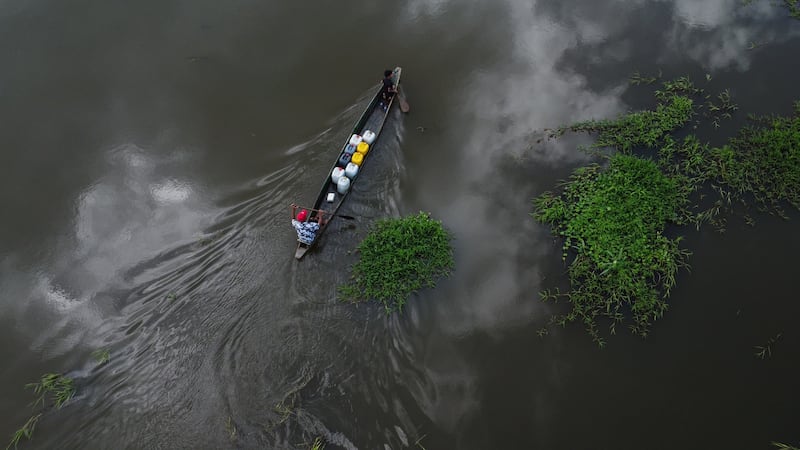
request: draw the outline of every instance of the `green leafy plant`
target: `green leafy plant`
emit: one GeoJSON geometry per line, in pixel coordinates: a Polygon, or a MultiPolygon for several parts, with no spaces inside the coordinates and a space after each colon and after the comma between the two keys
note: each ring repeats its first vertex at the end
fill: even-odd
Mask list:
{"type": "MultiPolygon", "coordinates": [[[[688,77],[662,82],[662,87],[654,92],[657,103],[653,110],[629,113],[613,120],[583,122],[550,130],[550,137],[558,137],[567,131],[596,133],[597,137],[591,148],[611,149],[612,153],[595,153],[609,161],[607,166],[593,165],[577,169],[557,194],[547,192],[534,200],[534,217],[540,222],[550,224],[555,236],[563,240],[563,260],[569,260],[570,291],[546,290],[541,293],[543,301],[565,298],[573,305],[570,313],[555,317],[554,323],[583,322],[594,339],[602,346],[605,342],[597,329],[596,318],[611,319],[610,332],[614,335],[616,324],[631,315],[634,333],[645,336],[651,323],[667,311],[666,301],[679,268],[687,267],[689,251],[679,248],[680,238],[669,239],[663,235],[666,225],[710,224],[720,233],[726,232],[727,220],[723,213],[732,211],[735,203],[747,207],[751,201],[761,210],[784,217],[783,204],[800,208],[800,102],[795,102],[793,116],[750,117],[751,123],[721,147],[713,147],[691,134],[679,142],[671,135],[696,115],[695,108],[704,110],[701,116],[716,127],[738,109],[727,89],[715,96],[695,87],[688,77]],[[656,149],[654,161],[648,158],[656,149]]],[[[631,85],[649,84],[655,80],[636,74],[631,79],[631,85]]],[[[769,345],[757,347],[757,356],[764,358],[772,353],[769,345]]],[[[742,216],[748,225],[755,226],[755,220],[747,213],[742,216]]]]}
{"type": "Polygon", "coordinates": [[[781,204],[786,203],[800,209],[800,117],[797,113],[789,117],[775,116],[751,117],[751,124],[743,128],[722,147],[713,147],[700,143],[695,136],[689,136],[680,144],[667,140],[659,151],[661,166],[668,172],[686,177],[696,184],[706,183],[718,196],[718,200],[711,209],[704,212],[700,222],[718,214],[720,209],[739,203],[746,207],[748,200],[753,200],[760,210],[786,217],[781,204]]]}
{"type": "MultiPolygon", "coordinates": [[[[48,373],[43,375],[38,382],[26,384],[25,387],[33,390],[36,398],[32,405],[35,409],[38,406],[60,408],[73,397],[75,390],[74,383],[72,379],[61,374],[53,373],[48,373]],[[47,406],[48,400],[52,400],[52,404],[47,406]]],[[[12,446],[16,449],[19,442],[23,437],[31,440],[36,425],[42,414],[38,413],[30,417],[26,423],[14,433],[10,442],[5,450],[9,450],[12,446]]]]}
{"type": "Polygon", "coordinates": [[[437,278],[449,275],[454,263],[450,244],[451,236],[443,227],[441,222],[431,219],[428,213],[421,212],[417,215],[394,219],[385,219],[378,221],[357,248],[360,255],[359,261],[352,268],[352,275],[348,283],[340,286],[339,291],[343,299],[351,301],[375,299],[382,303],[387,313],[401,310],[412,293],[424,287],[433,287],[437,278]]]}
{"type": "MultiPolygon", "coordinates": [[[[626,114],[614,120],[591,120],[559,128],[551,133],[551,137],[563,135],[566,131],[579,132],[591,132],[599,134],[592,148],[611,148],[622,152],[629,153],[637,147],[656,148],[667,134],[685,125],[695,113],[695,103],[692,97],[700,95],[703,91],[695,87],[686,76],[675,80],[662,82],[662,89],[655,91],[656,98],[659,102],[655,110],[648,110],[626,114]]],[[[642,83],[641,78],[634,78],[637,84],[642,83]]]]}
{"type": "Polygon", "coordinates": [[[109,350],[105,349],[98,349],[93,351],[91,355],[99,365],[104,364],[110,360],[110,354],[109,350]]]}
{"type": "Polygon", "coordinates": [[[36,414],[28,419],[28,420],[20,429],[16,430],[9,444],[7,445],[6,450],[9,450],[12,446],[16,449],[20,440],[24,437],[29,440],[31,439],[36,425],[38,421],[42,414],[36,414]]]}
{"type": "Polygon", "coordinates": [[[230,415],[228,416],[225,422],[225,429],[228,436],[231,441],[235,441],[237,438],[237,429],[233,420],[230,415]]]}
{"type": "Polygon", "coordinates": [[[659,79],[660,79],[662,75],[660,70],[658,76],[644,76],[637,71],[629,77],[629,83],[632,85],[636,85],[645,84],[647,85],[655,83],[659,79]]]}
{"type": "Polygon", "coordinates": [[[597,329],[596,318],[605,317],[611,320],[610,332],[615,334],[615,326],[625,318],[627,305],[633,321],[631,328],[636,334],[646,335],[651,322],[661,317],[667,307],[665,300],[675,282],[675,275],[680,267],[685,267],[689,252],[679,248],[680,239],[669,239],[662,233],[667,222],[681,223],[685,221],[686,184],[684,179],[664,175],[653,161],[623,154],[615,154],[609,158],[608,166],[593,165],[575,170],[560,196],[549,192],[535,199],[535,219],[552,226],[553,233],[563,239],[563,259],[571,258],[568,270],[571,288],[568,293],[544,292],[544,299],[566,297],[572,304],[572,311],[559,319],[558,323],[581,321],[601,347],[604,341],[597,329]]]}
{"type": "Polygon", "coordinates": [[[280,419],[277,423],[284,423],[288,418],[294,414],[293,406],[294,407],[293,403],[288,405],[282,401],[277,403],[274,407],[274,411],[280,415],[280,419]]]}
{"type": "Polygon", "coordinates": [[[711,175],[737,195],[747,193],[752,194],[759,205],[766,209],[779,210],[779,203],[785,201],[796,208],[800,208],[800,117],[782,117],[774,116],[754,118],[756,125],[743,128],[736,137],[730,140],[728,145],[713,150],[711,156],[711,175]]]}
{"type": "Polygon", "coordinates": [[[48,396],[52,399],[55,407],[59,408],[63,406],[67,401],[71,399],[75,392],[74,382],[71,378],[57,373],[49,373],[43,375],[39,382],[26,384],[26,388],[31,388],[37,396],[34,405],[40,405],[44,406],[48,396]]]}
{"type": "MultiPolygon", "coordinates": [[[[800,0],[783,0],[783,5],[787,10],[792,18],[800,20],[800,0]]],[[[742,0],[742,4],[745,6],[752,4],[754,0],[742,0]]]]}
{"type": "Polygon", "coordinates": [[[325,446],[321,438],[317,437],[313,442],[310,448],[310,450],[323,450],[325,446]]]}
{"type": "Polygon", "coordinates": [[[796,19],[800,19],[800,0],[784,0],[784,5],[787,9],[792,17],[796,19]]]}

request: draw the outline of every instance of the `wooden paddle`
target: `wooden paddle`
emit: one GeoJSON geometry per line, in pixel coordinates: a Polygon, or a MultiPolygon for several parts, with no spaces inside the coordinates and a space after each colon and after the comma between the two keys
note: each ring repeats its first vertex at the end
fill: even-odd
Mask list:
{"type": "Polygon", "coordinates": [[[326,216],[331,217],[339,217],[346,220],[354,220],[357,219],[353,216],[337,214],[334,214],[332,215],[328,213],[325,213],[326,216]]]}
{"type": "Polygon", "coordinates": [[[397,95],[401,111],[401,112],[406,113],[410,112],[410,107],[405,98],[404,94],[400,89],[401,86],[398,83],[397,90],[397,95]]]}
{"type": "Polygon", "coordinates": [[[303,209],[310,211],[323,212],[323,216],[324,215],[328,217],[339,217],[346,220],[354,220],[357,219],[353,216],[338,214],[330,214],[329,212],[317,209],[311,208],[305,208],[301,206],[298,206],[298,208],[303,209]]]}

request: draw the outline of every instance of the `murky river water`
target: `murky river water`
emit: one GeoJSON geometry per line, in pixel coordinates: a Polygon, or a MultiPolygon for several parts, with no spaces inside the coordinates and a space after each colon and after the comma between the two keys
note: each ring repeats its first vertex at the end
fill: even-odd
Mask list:
{"type": "MultiPolygon", "coordinates": [[[[586,161],[571,139],[535,144],[542,129],[649,105],[650,92],[627,86],[631,72],[687,75],[715,90],[729,88],[742,112],[787,113],[800,94],[800,23],[767,1],[744,6],[739,0],[609,1],[495,1],[321,2],[93,1],[11,0],[0,3],[0,196],[3,212],[0,227],[0,437],[7,438],[30,416],[31,393],[22,388],[45,372],[65,372],[76,379],[78,395],[62,409],[43,415],[28,448],[308,448],[317,436],[331,448],[585,449],[768,448],[771,440],[800,444],[800,401],[795,258],[800,249],[796,223],[758,215],[755,229],[732,221],[726,234],[685,230],[693,271],[681,273],[668,313],[645,341],[622,332],[600,352],[579,325],[536,335],[559,307],[540,303],[537,291],[564,282],[559,253],[547,230],[529,219],[530,200],[586,161]],[[428,209],[455,233],[455,276],[414,297],[404,315],[387,317],[376,305],[347,305],[335,300],[335,286],[345,280],[353,248],[374,219],[428,209]],[[412,114],[393,113],[372,159],[341,212],[358,220],[335,222],[318,251],[296,264],[288,204],[311,202],[343,139],[367,102],[384,68],[401,64],[412,114]],[[782,333],[770,359],[755,359],[753,348],[782,333]],[[89,354],[109,348],[111,361],[98,367],[89,354]]],[[[719,141],[745,120],[744,113],[703,138],[719,141]]]]}

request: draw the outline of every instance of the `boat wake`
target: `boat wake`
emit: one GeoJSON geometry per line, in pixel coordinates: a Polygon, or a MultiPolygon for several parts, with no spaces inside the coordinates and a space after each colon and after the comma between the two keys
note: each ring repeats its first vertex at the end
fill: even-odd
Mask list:
{"type": "MultiPolygon", "coordinates": [[[[41,445],[77,447],[88,441],[111,447],[123,443],[136,447],[225,447],[233,440],[244,446],[278,447],[320,437],[343,448],[356,448],[351,439],[360,432],[346,418],[348,411],[358,408],[347,393],[365,389],[365,396],[395,409],[381,393],[398,375],[389,370],[378,379],[360,364],[375,365],[375,355],[362,353],[363,342],[370,342],[393,353],[400,333],[384,334],[386,317],[376,308],[343,304],[336,299],[336,287],[346,280],[353,249],[375,219],[401,215],[400,185],[403,175],[401,146],[404,130],[397,110],[393,111],[371,161],[341,211],[356,216],[355,221],[335,220],[322,245],[300,264],[293,259],[294,231],[289,225],[289,204],[311,197],[328,170],[331,157],[345,136],[347,125],[369,97],[365,97],[332,121],[332,125],[307,141],[272,154],[272,171],[231,187],[203,206],[203,217],[169,243],[169,232],[159,240],[161,248],[137,260],[114,260],[113,277],[98,286],[82,308],[101,312],[79,333],[67,327],[45,339],[49,341],[73,334],[72,346],[84,348],[85,364],[75,373],[80,395],[66,407],[72,417],[80,417],[79,433],[41,433],[41,445]],[[95,365],[87,355],[98,347],[109,351],[110,361],[95,365]],[[194,430],[199,428],[211,430],[199,438],[194,430]]],[[[185,205],[201,190],[179,191],[173,182],[151,191],[163,204],[185,205]]],[[[412,423],[391,424],[389,442],[401,443],[412,423]]],[[[63,413],[41,421],[63,420],[63,413]]],[[[165,224],[150,232],[165,232],[165,224]]]]}

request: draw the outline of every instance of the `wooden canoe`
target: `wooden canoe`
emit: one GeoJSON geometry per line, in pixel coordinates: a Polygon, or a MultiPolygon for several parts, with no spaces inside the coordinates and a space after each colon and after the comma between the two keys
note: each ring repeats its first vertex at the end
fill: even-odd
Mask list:
{"type": "MultiPolygon", "coordinates": [[[[329,171],[313,206],[309,211],[308,221],[317,221],[318,210],[324,210],[326,221],[316,233],[314,241],[308,244],[299,241],[295,253],[295,258],[299,260],[317,244],[333,219],[357,180],[360,176],[367,161],[375,152],[378,141],[389,113],[399,94],[395,94],[384,109],[381,105],[382,101],[382,85],[376,93],[356,123],[341,149],[337,154],[333,165],[329,171]],[[350,180],[350,187],[344,194],[340,194],[337,189],[337,185],[333,182],[332,177],[333,170],[337,167],[342,167],[340,160],[348,147],[352,135],[362,135],[368,130],[375,133],[375,138],[359,166],[358,172],[350,180]],[[333,192],[333,202],[328,202],[328,196],[333,192]]],[[[400,85],[401,67],[396,67],[392,76],[396,88],[400,85]]]]}

